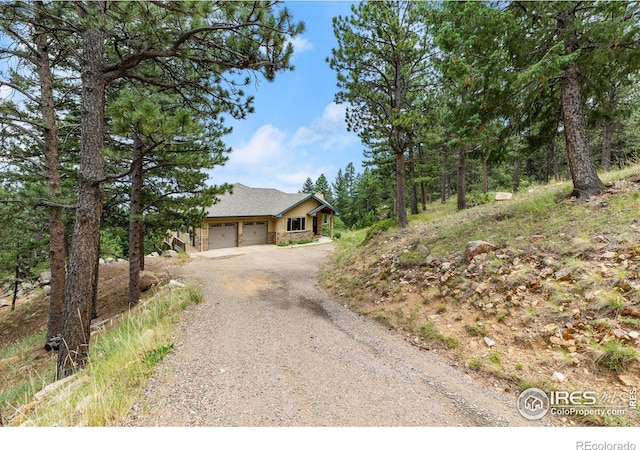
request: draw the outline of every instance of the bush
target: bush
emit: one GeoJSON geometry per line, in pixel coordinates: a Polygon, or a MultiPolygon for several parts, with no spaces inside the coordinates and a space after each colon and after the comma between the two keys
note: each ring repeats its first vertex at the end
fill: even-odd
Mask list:
{"type": "Polygon", "coordinates": [[[626,346],[615,340],[605,344],[602,349],[605,353],[598,358],[598,363],[610,370],[615,371],[619,371],[623,369],[639,356],[634,348],[626,346]]]}
{"type": "Polygon", "coordinates": [[[344,221],[338,216],[335,216],[334,219],[334,229],[337,230],[346,230],[349,228],[345,225],[344,221]]]}
{"type": "Polygon", "coordinates": [[[466,200],[468,208],[469,207],[477,206],[489,203],[491,201],[491,197],[489,193],[475,192],[467,194],[466,200]]]}
{"type": "Polygon", "coordinates": [[[125,257],[125,248],[128,252],[128,242],[114,230],[110,229],[104,229],[100,231],[100,252],[101,256],[105,256],[121,258],[125,257]]]}
{"type": "Polygon", "coordinates": [[[382,232],[389,230],[392,227],[397,225],[398,223],[396,218],[391,218],[387,219],[384,219],[377,222],[372,225],[367,232],[362,244],[366,244],[371,239],[382,232]]]}

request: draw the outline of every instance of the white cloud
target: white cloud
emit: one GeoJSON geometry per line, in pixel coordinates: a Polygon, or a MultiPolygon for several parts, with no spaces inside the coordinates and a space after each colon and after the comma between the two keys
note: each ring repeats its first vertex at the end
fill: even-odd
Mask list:
{"type": "Polygon", "coordinates": [[[13,90],[9,87],[5,85],[0,85],[0,100],[4,100],[8,98],[12,91],[13,90]]]}
{"type": "Polygon", "coordinates": [[[320,116],[308,123],[289,130],[278,127],[274,124],[264,124],[243,141],[232,143],[233,149],[226,164],[214,170],[211,182],[220,183],[226,182],[231,183],[239,182],[251,187],[267,187],[279,189],[285,192],[298,192],[307,178],[315,180],[323,173],[331,181],[339,167],[345,167],[348,162],[357,161],[358,156],[350,156],[350,148],[358,139],[354,133],[347,132],[344,120],[345,106],[331,103],[325,107],[320,116]]]}
{"type": "Polygon", "coordinates": [[[283,142],[285,135],[282,131],[270,125],[264,125],[257,130],[248,143],[234,148],[230,156],[230,162],[245,165],[259,165],[282,157],[285,153],[283,142]]]}
{"type": "Polygon", "coordinates": [[[320,173],[315,168],[313,171],[309,170],[299,170],[295,172],[291,173],[287,172],[277,174],[275,178],[279,181],[287,185],[294,185],[302,187],[307,178],[309,178],[315,181],[320,173]]]}
{"type": "Polygon", "coordinates": [[[313,44],[307,39],[302,37],[297,36],[290,39],[289,42],[293,45],[294,49],[294,54],[303,52],[313,50],[314,48],[313,44]]]}
{"type": "Polygon", "coordinates": [[[353,143],[356,137],[346,131],[345,117],[346,107],[345,105],[332,102],[325,107],[321,117],[313,121],[309,125],[301,126],[297,129],[289,144],[294,147],[306,146],[321,143],[323,149],[341,148],[353,143]]]}

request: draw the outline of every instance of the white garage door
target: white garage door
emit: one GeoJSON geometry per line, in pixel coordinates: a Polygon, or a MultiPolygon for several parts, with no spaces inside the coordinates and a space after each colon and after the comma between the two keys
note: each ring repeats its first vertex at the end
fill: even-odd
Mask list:
{"type": "Polygon", "coordinates": [[[208,241],[210,250],[215,249],[233,247],[237,247],[238,242],[237,223],[221,223],[217,224],[209,224],[209,237],[208,241]]]}
{"type": "Polygon", "coordinates": [[[257,221],[255,222],[247,222],[243,223],[243,246],[268,244],[268,226],[266,221],[257,221]]]}

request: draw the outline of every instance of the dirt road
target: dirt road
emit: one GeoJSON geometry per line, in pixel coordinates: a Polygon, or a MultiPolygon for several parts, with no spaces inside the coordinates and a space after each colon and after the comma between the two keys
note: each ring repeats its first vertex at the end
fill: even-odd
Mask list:
{"type": "Polygon", "coordinates": [[[227,256],[211,256],[195,260],[182,267],[182,276],[201,280],[205,301],[187,312],[173,350],[160,365],[142,401],[134,406],[128,425],[139,426],[516,426],[539,425],[521,418],[515,406],[515,399],[502,397],[480,386],[465,375],[439,362],[436,356],[411,346],[376,323],[361,317],[339,304],[317,285],[318,269],[333,248],[330,244],[295,248],[258,247],[227,256]]]}

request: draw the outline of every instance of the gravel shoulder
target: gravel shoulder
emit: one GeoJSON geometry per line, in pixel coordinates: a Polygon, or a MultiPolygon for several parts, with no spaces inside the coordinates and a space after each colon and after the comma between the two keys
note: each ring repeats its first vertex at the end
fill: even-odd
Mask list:
{"type": "Polygon", "coordinates": [[[205,301],[186,310],[173,350],[158,367],[142,399],[135,404],[127,420],[128,426],[251,426],[541,426],[544,422],[531,422],[521,417],[515,406],[516,399],[483,387],[464,374],[444,364],[433,354],[421,351],[376,323],[359,316],[340,304],[318,286],[318,269],[333,249],[331,244],[291,248],[265,246],[226,256],[200,256],[179,269],[180,277],[196,279],[202,286],[205,301]]]}

